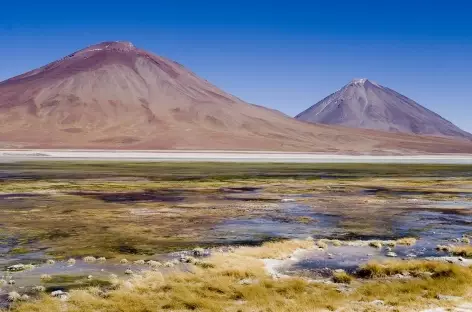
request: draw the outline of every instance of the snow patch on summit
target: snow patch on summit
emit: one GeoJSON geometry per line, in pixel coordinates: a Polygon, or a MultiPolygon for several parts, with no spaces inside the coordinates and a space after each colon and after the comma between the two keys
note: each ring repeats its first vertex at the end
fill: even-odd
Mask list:
{"type": "Polygon", "coordinates": [[[354,84],[361,84],[361,85],[365,84],[366,80],[367,81],[369,80],[366,78],[361,78],[359,79],[353,79],[352,82],[354,84]]]}
{"type": "Polygon", "coordinates": [[[367,82],[380,88],[382,87],[382,86],[375,82],[366,78],[356,78],[358,79],[353,79],[349,85],[364,86],[367,82]]]}

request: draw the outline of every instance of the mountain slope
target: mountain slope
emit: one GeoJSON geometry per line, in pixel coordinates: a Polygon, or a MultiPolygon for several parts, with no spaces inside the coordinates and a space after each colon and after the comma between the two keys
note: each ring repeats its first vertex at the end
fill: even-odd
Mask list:
{"type": "Polygon", "coordinates": [[[180,64],[137,48],[128,42],[104,42],[81,50],[50,64],[0,83],[0,148],[97,148],[130,149],[214,149],[307,151],[359,153],[472,152],[472,145],[445,139],[418,137],[363,130],[353,130],[327,126],[313,125],[297,121],[277,111],[249,104],[221,90],[186,69],[180,64]]]}
{"type": "Polygon", "coordinates": [[[445,119],[408,98],[390,89],[365,79],[355,79],[338,91],[317,103],[295,117],[296,119],[309,122],[379,130],[427,135],[472,139],[472,135],[464,131],[445,119]]]}

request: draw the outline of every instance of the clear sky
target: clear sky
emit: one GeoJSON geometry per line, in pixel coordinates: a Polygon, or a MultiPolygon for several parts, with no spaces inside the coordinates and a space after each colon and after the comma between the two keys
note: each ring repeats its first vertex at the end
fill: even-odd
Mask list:
{"type": "Polygon", "coordinates": [[[86,46],[103,41],[116,40],[130,41],[139,47],[177,61],[221,88],[249,102],[274,108],[293,116],[340,88],[354,78],[368,78],[398,91],[452,121],[465,130],[472,132],[472,5],[468,1],[404,0],[386,1],[380,0],[338,1],[275,1],[256,0],[222,1],[205,0],[195,1],[125,1],[50,1],[6,1],[0,5],[0,81],[62,57],[86,46]]]}

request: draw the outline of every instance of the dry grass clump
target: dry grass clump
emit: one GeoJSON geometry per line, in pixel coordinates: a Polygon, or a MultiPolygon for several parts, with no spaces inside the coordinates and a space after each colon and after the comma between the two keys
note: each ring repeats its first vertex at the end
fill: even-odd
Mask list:
{"type": "Polygon", "coordinates": [[[369,242],[369,246],[380,249],[381,247],[382,249],[382,243],[379,241],[371,241],[373,242],[369,242]]]}
{"type": "Polygon", "coordinates": [[[403,238],[396,240],[396,242],[398,245],[402,245],[411,246],[415,245],[417,241],[417,239],[412,237],[406,237],[404,238],[403,238]]]}
{"type": "Polygon", "coordinates": [[[191,273],[180,273],[176,272],[165,276],[158,272],[147,272],[140,278],[132,278],[128,281],[122,283],[119,289],[108,292],[106,297],[98,295],[97,291],[81,290],[71,290],[68,301],[51,300],[48,295],[42,298],[37,302],[24,303],[16,307],[16,312],[37,312],[41,311],[58,312],[66,310],[75,312],[98,311],[205,311],[213,312],[220,311],[223,306],[228,311],[311,311],[334,310],[344,302],[343,294],[339,293],[333,285],[326,285],[311,283],[299,278],[293,278],[281,280],[275,280],[265,273],[262,262],[252,258],[235,254],[226,254],[213,256],[208,260],[214,267],[203,269],[194,266],[191,273]],[[251,282],[245,283],[240,282],[244,280],[251,282]]]}
{"type": "Polygon", "coordinates": [[[179,261],[185,263],[189,263],[193,264],[197,262],[197,259],[195,257],[189,256],[184,256],[179,259],[179,261]]]}
{"type": "Polygon", "coordinates": [[[332,240],[332,245],[336,247],[338,247],[342,245],[342,242],[339,240],[332,240]]]}
{"type": "Polygon", "coordinates": [[[15,302],[21,300],[21,295],[17,292],[13,291],[8,293],[8,298],[7,296],[8,301],[13,302],[15,302]]]}
{"type": "Polygon", "coordinates": [[[437,245],[436,248],[436,250],[446,252],[450,252],[453,247],[452,246],[444,245],[437,245]]]}
{"type": "Polygon", "coordinates": [[[97,261],[97,259],[95,257],[91,256],[85,256],[87,257],[83,257],[83,261],[88,263],[92,263],[97,261]]]}
{"type": "Polygon", "coordinates": [[[392,306],[396,306],[399,311],[422,311],[432,304],[442,305],[446,304],[436,300],[441,295],[446,295],[459,296],[470,299],[472,269],[452,264],[429,261],[408,261],[405,263],[401,261],[391,262],[387,264],[370,264],[364,267],[362,273],[368,277],[382,277],[391,276],[400,273],[409,273],[413,276],[419,276],[416,278],[386,279],[367,281],[361,284],[356,290],[354,297],[362,301],[369,301],[373,299],[380,299],[392,306]]]}
{"type": "Polygon", "coordinates": [[[242,247],[235,250],[235,253],[241,255],[260,259],[264,258],[269,259],[283,259],[289,256],[298,249],[309,249],[315,246],[314,242],[310,240],[302,240],[296,239],[294,240],[289,240],[273,242],[265,242],[262,246],[258,247],[242,247]]]}
{"type": "Polygon", "coordinates": [[[154,269],[162,266],[162,263],[158,261],[152,260],[150,260],[145,263],[150,266],[150,267],[154,269]]]}
{"type": "MultiPolygon", "coordinates": [[[[232,253],[218,253],[205,260],[210,265],[204,268],[193,266],[190,272],[175,271],[164,277],[160,272],[149,271],[144,273],[139,277],[132,277],[128,280],[119,282],[116,289],[107,291],[106,295],[96,289],[71,290],[68,301],[62,302],[49,296],[43,296],[36,302],[21,302],[14,307],[14,312],[59,312],[67,310],[72,312],[105,311],[115,312],[122,311],[203,311],[214,312],[221,311],[221,307],[230,312],[243,311],[296,311],[300,312],[338,310],[352,307],[353,302],[361,306],[375,300],[383,300],[386,304],[394,306],[400,311],[409,311],[411,307],[422,307],[435,301],[438,294],[451,295],[462,295],[471,289],[472,269],[451,264],[429,261],[392,261],[381,263],[370,263],[362,267],[358,272],[359,276],[371,278],[392,276],[401,273],[408,273],[419,278],[402,279],[356,280],[356,287],[350,293],[340,293],[335,285],[312,283],[300,278],[274,279],[266,273],[263,262],[257,258],[270,249],[275,250],[279,247],[292,251],[300,247],[299,242],[283,245],[288,242],[278,242],[268,246],[254,247],[253,253],[257,257],[247,256],[249,249],[241,248],[232,253]]],[[[338,271],[333,274],[333,281],[340,283],[349,283],[353,279],[346,272],[338,271]]]]}
{"type": "Polygon", "coordinates": [[[127,269],[126,271],[125,269],[125,274],[130,275],[132,275],[134,273],[131,269],[127,269]]]}
{"type": "Polygon", "coordinates": [[[199,257],[203,256],[205,252],[206,251],[202,248],[199,247],[195,248],[194,247],[193,252],[192,250],[194,256],[199,257]]]}
{"type": "Polygon", "coordinates": [[[24,294],[22,295],[20,300],[24,301],[28,301],[30,298],[30,296],[26,294],[24,294]]]}
{"type": "Polygon", "coordinates": [[[328,245],[325,240],[319,240],[316,242],[316,246],[323,249],[327,249],[328,247],[328,245]]]}
{"type": "Polygon", "coordinates": [[[171,268],[175,266],[175,264],[173,262],[169,261],[168,261],[164,263],[163,266],[169,268],[171,268]]]}
{"type": "Polygon", "coordinates": [[[468,276],[472,278],[472,268],[467,268],[452,264],[440,262],[423,260],[410,260],[412,261],[392,260],[394,261],[376,262],[370,262],[360,267],[356,273],[359,277],[366,278],[379,278],[395,276],[396,274],[409,275],[414,277],[423,276],[429,276],[433,278],[442,277],[451,277],[468,276]]]}
{"type": "Polygon", "coordinates": [[[300,223],[305,224],[316,223],[318,220],[314,218],[307,216],[301,216],[297,218],[296,221],[300,223]]]}
{"type": "Polygon", "coordinates": [[[461,246],[452,246],[450,249],[453,255],[458,256],[469,258],[472,258],[472,246],[468,245],[463,245],[461,246]]]}
{"type": "Polygon", "coordinates": [[[50,281],[52,280],[52,276],[48,274],[42,274],[40,277],[41,280],[44,281],[50,281]]]}
{"type": "Polygon", "coordinates": [[[27,301],[31,298],[26,294],[20,295],[18,292],[14,291],[8,293],[7,300],[11,302],[23,301],[27,301]]]}
{"type": "Polygon", "coordinates": [[[336,283],[340,283],[349,284],[352,282],[353,278],[352,276],[347,273],[343,270],[338,270],[340,271],[335,271],[333,274],[333,281],[336,283]]]}
{"type": "Polygon", "coordinates": [[[38,285],[39,286],[34,286],[32,289],[32,291],[38,293],[47,291],[46,290],[46,288],[44,286],[38,285]]]}
{"type": "Polygon", "coordinates": [[[464,296],[470,290],[470,286],[466,281],[462,280],[458,282],[453,278],[436,279],[426,278],[415,278],[406,280],[398,279],[392,280],[370,281],[361,284],[357,289],[353,297],[364,302],[370,302],[373,300],[380,300],[385,301],[386,305],[395,307],[397,309],[387,310],[388,309],[358,310],[361,311],[426,311],[431,305],[440,306],[448,306],[447,302],[437,300],[439,295],[464,296]]]}
{"type": "Polygon", "coordinates": [[[207,261],[199,261],[201,260],[197,261],[193,264],[204,269],[213,268],[215,267],[215,265],[207,261]]]}

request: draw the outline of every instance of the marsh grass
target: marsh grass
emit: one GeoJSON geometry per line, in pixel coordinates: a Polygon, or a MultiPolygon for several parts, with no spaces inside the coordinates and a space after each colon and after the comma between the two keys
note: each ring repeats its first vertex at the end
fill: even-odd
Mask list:
{"type": "Polygon", "coordinates": [[[439,251],[446,252],[450,252],[453,247],[454,246],[446,245],[437,245],[435,249],[439,251]]]}
{"type": "Polygon", "coordinates": [[[263,244],[259,247],[243,247],[236,249],[235,254],[256,258],[279,259],[283,259],[291,255],[295,250],[300,249],[309,249],[314,247],[315,243],[311,240],[302,240],[299,239],[295,240],[290,240],[271,242],[267,242],[263,244]]]}
{"type": "Polygon", "coordinates": [[[467,258],[472,258],[472,246],[470,245],[463,245],[459,246],[453,246],[449,249],[452,254],[456,256],[459,256],[467,258]]]}
{"type": "Polygon", "coordinates": [[[21,241],[18,251],[26,251],[27,246],[47,246],[47,254],[56,259],[62,259],[70,257],[81,258],[91,255],[98,255],[108,258],[126,257],[130,260],[136,260],[144,256],[192,248],[199,245],[206,246],[211,242],[208,229],[228,219],[246,215],[265,213],[269,210],[266,203],[246,202],[236,205],[228,201],[220,201],[213,204],[198,204],[198,202],[160,203],[136,203],[131,206],[118,203],[110,203],[92,198],[58,194],[27,200],[14,205],[20,205],[17,209],[0,209],[0,219],[9,220],[1,227],[4,233],[21,241]],[[18,208],[27,213],[17,214],[18,208]],[[190,226],[182,227],[183,222],[190,226]]]}
{"type": "Polygon", "coordinates": [[[245,256],[241,256],[237,254],[215,256],[209,260],[214,266],[210,268],[201,268],[195,267],[192,273],[174,273],[164,278],[160,272],[147,272],[142,279],[132,279],[117,290],[109,292],[107,298],[103,298],[88,290],[72,290],[68,301],[61,306],[57,305],[57,300],[51,300],[45,297],[38,302],[21,304],[14,310],[20,312],[29,311],[45,311],[58,312],[66,306],[68,311],[78,312],[83,311],[180,311],[220,311],[223,306],[227,311],[252,310],[292,311],[295,307],[303,311],[325,309],[331,309],[344,301],[343,296],[331,286],[313,284],[299,278],[277,281],[266,275],[261,263],[245,256]],[[241,285],[240,281],[249,278],[255,282],[241,285]]]}
{"type": "MultiPolygon", "coordinates": [[[[417,240],[416,238],[410,237],[404,237],[406,238],[401,238],[397,240],[396,239],[396,244],[401,245],[412,246],[416,244],[417,240]]],[[[391,246],[394,247],[396,246],[391,246]]]]}
{"type": "MultiPolygon", "coordinates": [[[[372,200],[383,194],[390,194],[407,189],[421,197],[423,193],[434,194],[447,186],[446,190],[457,194],[468,191],[462,187],[471,181],[463,173],[469,166],[410,166],[390,168],[386,166],[311,164],[265,164],[165,163],[45,162],[14,163],[3,169],[13,177],[0,182],[2,192],[30,195],[0,211],[0,219],[9,221],[2,225],[2,234],[19,239],[11,252],[28,252],[47,247],[46,253],[56,259],[62,259],[70,257],[81,258],[88,255],[99,255],[108,258],[118,258],[125,257],[133,261],[149,255],[193,248],[200,245],[213,246],[216,238],[207,230],[229,219],[243,217],[258,217],[275,213],[279,203],[260,201],[269,198],[278,198],[286,194],[321,194],[317,200],[333,201],[332,194],[342,193],[351,195],[336,197],[336,202],[364,204],[367,196],[352,197],[366,188],[381,187],[385,189],[384,193],[368,197],[372,200]],[[143,191],[164,196],[173,195],[184,198],[181,202],[152,201],[124,203],[103,200],[103,194],[133,194],[138,197],[143,191]],[[257,192],[251,194],[253,200],[242,202],[235,195],[233,200],[225,199],[228,194],[225,189],[245,189],[257,188],[257,192]],[[455,175],[455,179],[444,179],[440,177],[446,174],[455,175]],[[436,179],[418,178],[436,174],[436,179]],[[190,225],[183,228],[181,224],[190,225]]],[[[341,215],[348,214],[353,217],[341,219],[339,226],[356,237],[381,235],[388,235],[384,221],[376,219],[354,204],[351,208],[336,212],[341,215]]],[[[288,221],[306,224],[317,222],[313,217],[293,217],[288,221]]],[[[385,204],[372,203],[373,209],[385,204]]],[[[306,203],[310,206],[310,198],[305,198],[306,203]]]]}
{"type": "Polygon", "coordinates": [[[85,262],[92,263],[92,262],[96,262],[98,260],[95,257],[91,256],[86,256],[81,259],[85,262]]]}
{"type": "Polygon", "coordinates": [[[342,246],[342,242],[339,240],[332,240],[331,242],[334,247],[338,247],[342,246]]]}
{"type": "Polygon", "coordinates": [[[379,249],[382,248],[382,242],[378,241],[371,241],[373,242],[369,242],[369,246],[379,249]]]}
{"type": "MultiPolygon", "coordinates": [[[[460,194],[470,192],[464,185],[470,184],[470,166],[421,166],[292,164],[148,163],[101,163],[40,162],[28,163],[0,164],[0,170],[10,173],[15,178],[0,181],[2,192],[34,193],[36,197],[21,199],[0,210],[0,219],[9,221],[2,223],[2,237],[8,242],[10,237],[18,238],[15,248],[47,247],[47,253],[58,259],[82,258],[88,255],[100,255],[116,262],[123,257],[132,262],[151,254],[193,248],[199,246],[207,247],[209,229],[226,220],[239,217],[257,217],[276,214],[277,203],[257,202],[257,198],[278,198],[286,194],[317,194],[316,200],[334,209],[340,204],[344,208],[335,210],[337,214],[350,216],[339,223],[344,230],[359,236],[388,236],[386,223],[396,215],[388,209],[380,211],[388,218],[377,218],[380,208],[394,204],[398,192],[408,191],[416,198],[454,198],[460,194]],[[177,190],[184,200],[180,202],[145,202],[121,203],[102,200],[99,196],[84,196],[83,192],[108,193],[139,193],[147,190],[166,195],[169,190],[177,190]],[[258,187],[260,194],[252,195],[256,200],[246,202],[225,200],[224,187],[258,187]],[[359,195],[365,188],[384,188],[375,195],[359,195]],[[369,209],[358,209],[368,203],[369,209]]],[[[435,303],[436,294],[466,295],[470,284],[470,269],[447,264],[412,262],[369,264],[359,270],[361,278],[352,279],[350,293],[342,294],[335,288],[340,286],[311,283],[301,278],[273,279],[265,273],[262,258],[285,259],[298,249],[315,248],[314,240],[269,241],[257,247],[240,247],[229,253],[220,253],[188,265],[188,272],[179,272],[180,266],[172,269],[173,262],[165,263],[166,277],[156,271],[144,273],[141,279],[133,278],[117,286],[107,281],[85,277],[53,276],[54,283],[44,283],[48,292],[58,288],[71,289],[69,301],[65,303],[44,294],[37,302],[21,303],[13,307],[17,312],[102,311],[221,311],[222,306],[227,312],[246,311],[288,311],[301,312],[346,309],[353,301],[360,311],[367,311],[371,300],[382,300],[398,308],[424,306],[426,302],[435,303]],[[396,280],[395,275],[406,273],[410,278],[396,280]]],[[[161,263],[148,262],[150,269],[161,270],[161,263]]]]}
{"type": "Polygon", "coordinates": [[[407,280],[394,280],[370,281],[363,283],[356,289],[356,299],[362,302],[369,302],[378,298],[390,306],[397,307],[398,311],[421,311],[425,310],[432,305],[437,306],[447,306],[448,302],[439,302],[437,299],[439,295],[466,296],[471,286],[464,280],[457,281],[455,278],[439,278],[433,279],[429,278],[416,278],[407,280]]]}
{"type": "Polygon", "coordinates": [[[357,272],[357,276],[374,280],[367,281],[360,284],[356,291],[357,300],[364,301],[369,301],[373,298],[379,298],[389,305],[399,307],[419,308],[423,309],[432,304],[436,304],[440,305],[435,299],[442,295],[460,296],[470,300],[472,272],[472,268],[447,263],[423,260],[404,261],[400,260],[394,260],[385,262],[371,262],[361,267],[357,272]],[[394,278],[399,274],[410,276],[410,278],[394,278]]]}
{"type": "Polygon", "coordinates": [[[328,247],[327,241],[325,240],[319,239],[321,240],[316,241],[315,245],[320,248],[323,249],[327,249],[328,247]]]}
{"type": "Polygon", "coordinates": [[[423,260],[410,260],[406,261],[398,260],[391,260],[393,261],[377,262],[370,262],[362,266],[357,270],[356,275],[363,278],[381,278],[394,276],[398,274],[408,274],[415,277],[418,276],[425,276],[425,273],[430,273],[432,278],[441,277],[462,278],[472,278],[472,269],[467,267],[463,267],[456,265],[447,263],[423,260]]]}
{"type": "Polygon", "coordinates": [[[17,255],[26,254],[32,251],[30,250],[32,249],[25,247],[15,247],[17,248],[12,248],[9,252],[9,254],[13,255],[17,255]]]}
{"type": "MultiPolygon", "coordinates": [[[[167,180],[209,179],[248,178],[263,177],[283,177],[306,178],[322,176],[347,177],[390,177],[394,176],[415,177],[467,176],[467,172],[470,172],[471,165],[434,165],[400,164],[393,166],[386,164],[332,164],[256,163],[244,163],[200,162],[196,163],[174,162],[114,162],[84,161],[80,162],[66,161],[42,161],[40,162],[20,162],[4,164],[0,164],[0,170],[16,173],[19,177],[23,176],[49,178],[98,178],[122,176],[142,177],[167,180]]],[[[419,181],[423,185],[425,181],[419,181]]]]}
{"type": "MultiPolygon", "coordinates": [[[[471,269],[450,264],[422,261],[392,261],[380,264],[370,264],[363,268],[369,280],[356,279],[352,280],[348,275],[339,273],[337,282],[346,283],[351,282],[352,291],[340,294],[335,285],[310,282],[301,278],[274,279],[267,275],[261,261],[254,257],[264,255],[268,247],[263,250],[259,247],[249,256],[247,250],[237,250],[232,253],[222,253],[216,254],[207,260],[213,266],[204,268],[194,266],[189,273],[177,271],[165,276],[158,272],[145,272],[141,278],[132,278],[114,290],[109,290],[105,297],[95,288],[89,289],[71,290],[69,301],[61,302],[44,295],[38,302],[20,303],[14,306],[14,312],[37,312],[41,311],[59,312],[64,310],[76,312],[95,311],[119,312],[117,311],[203,311],[214,312],[223,310],[232,312],[241,311],[333,311],[339,309],[345,311],[354,311],[358,307],[360,311],[368,311],[370,302],[374,300],[382,300],[387,304],[395,307],[400,311],[414,310],[433,304],[442,305],[436,298],[439,294],[448,295],[466,295],[471,288],[469,281],[472,276],[471,269]],[[412,273],[419,272],[430,272],[432,276],[398,280],[385,278],[404,271],[412,273]]],[[[285,250],[293,249],[297,243],[286,246],[285,250]]],[[[271,249],[277,245],[270,245],[271,249]]]]}
{"type": "Polygon", "coordinates": [[[353,278],[351,275],[344,271],[335,271],[333,274],[333,281],[336,283],[340,283],[349,284],[352,282],[353,278]]]}
{"type": "Polygon", "coordinates": [[[316,219],[308,216],[301,216],[297,218],[296,217],[297,222],[304,223],[302,224],[307,224],[316,223],[317,221],[316,219]]]}

